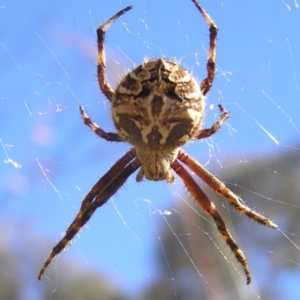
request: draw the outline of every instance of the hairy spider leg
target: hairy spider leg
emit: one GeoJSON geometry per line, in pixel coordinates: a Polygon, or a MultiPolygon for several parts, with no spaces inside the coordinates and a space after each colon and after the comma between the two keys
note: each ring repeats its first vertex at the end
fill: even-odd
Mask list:
{"type": "Polygon", "coordinates": [[[180,148],[177,158],[185,164],[202,180],[209,186],[210,186],[212,190],[220,195],[224,196],[233,208],[242,214],[245,215],[261,224],[271,228],[276,229],[277,225],[267,218],[256,212],[241,202],[238,196],[234,194],[231,190],[226,187],[225,184],[218,179],[193,158],[188,155],[182,150],[180,148]]]}
{"type": "Polygon", "coordinates": [[[242,251],[238,246],[231,235],[226,227],[225,222],[215,208],[215,206],[209,199],[196,182],[191,176],[183,167],[183,166],[179,164],[177,160],[172,163],[171,167],[180,177],[194,198],[206,213],[213,218],[214,221],[218,230],[221,234],[223,238],[234,254],[236,258],[241,265],[243,269],[246,276],[247,284],[250,284],[251,280],[251,276],[248,264],[245,256],[242,251]]]}
{"type": "Polygon", "coordinates": [[[228,119],[229,118],[229,114],[227,110],[221,105],[219,104],[218,106],[221,112],[221,114],[217,121],[213,124],[210,128],[200,129],[199,134],[194,138],[196,139],[200,139],[207,138],[216,133],[221,127],[228,119]]]}
{"type": "Polygon", "coordinates": [[[86,113],[83,106],[79,106],[81,116],[83,121],[89,128],[93,130],[95,134],[96,134],[100,137],[108,141],[120,142],[123,141],[121,137],[120,137],[118,133],[108,132],[106,132],[95,123],[86,113]]]}
{"type": "Polygon", "coordinates": [[[112,98],[114,94],[114,91],[110,85],[108,81],[106,81],[106,76],[105,53],[104,44],[105,34],[110,25],[117,19],[128,11],[132,9],[133,8],[132,6],[128,6],[117,13],[97,29],[97,34],[98,56],[98,60],[97,75],[100,88],[103,93],[110,102],[112,101],[112,98]]]}
{"type": "MultiPolygon", "coordinates": [[[[121,170],[117,176],[112,177],[112,179],[108,182],[106,186],[100,186],[103,182],[103,177],[108,179],[112,173],[110,169],[94,186],[90,192],[85,199],[89,199],[83,206],[84,210],[80,209],[78,214],[67,230],[65,236],[58,243],[53,249],[48,258],[44,264],[38,276],[38,279],[41,280],[43,274],[51,262],[55,257],[58,254],[68,245],[73,238],[86,223],[90,218],[96,210],[99,207],[106,203],[119,189],[125,182],[131,174],[141,167],[141,164],[137,158],[133,159],[126,167],[121,170]],[[92,203],[90,199],[94,199],[92,203]],[[95,194],[96,191],[99,194],[95,194]]],[[[119,167],[119,161],[113,166],[113,170],[119,167]]],[[[125,156],[129,154],[127,153],[125,156]]]]}
{"type": "Polygon", "coordinates": [[[207,65],[207,76],[202,82],[200,86],[203,95],[206,95],[212,86],[215,74],[215,68],[216,46],[218,29],[216,25],[209,15],[208,14],[202,7],[198,2],[197,0],[192,0],[192,1],[200,12],[204,18],[209,27],[209,47],[207,65]]]}
{"type": "MultiPolygon", "coordinates": [[[[83,200],[80,208],[80,212],[83,212],[90,204],[97,195],[101,193],[101,189],[102,189],[110,184],[110,182],[113,182],[115,177],[119,176],[119,175],[126,166],[127,165],[136,157],[135,149],[133,148],[132,148],[115,163],[106,174],[101,177],[98,182],[94,185],[92,189],[86,196],[83,200]]],[[[80,215],[79,218],[81,218],[80,215]]]]}

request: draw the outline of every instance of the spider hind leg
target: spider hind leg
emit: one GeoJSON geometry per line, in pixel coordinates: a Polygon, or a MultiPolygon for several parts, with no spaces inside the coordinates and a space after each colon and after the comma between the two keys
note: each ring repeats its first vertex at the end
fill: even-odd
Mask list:
{"type": "Polygon", "coordinates": [[[232,251],[238,261],[241,265],[245,274],[247,284],[250,284],[251,280],[251,276],[249,267],[246,258],[241,249],[240,249],[228,230],[224,221],[221,216],[217,211],[213,203],[209,199],[196,182],[186,170],[180,165],[178,161],[174,161],[172,165],[172,169],[180,176],[187,188],[190,192],[194,198],[206,213],[213,218],[217,228],[220,233],[225,241],[232,251]]]}

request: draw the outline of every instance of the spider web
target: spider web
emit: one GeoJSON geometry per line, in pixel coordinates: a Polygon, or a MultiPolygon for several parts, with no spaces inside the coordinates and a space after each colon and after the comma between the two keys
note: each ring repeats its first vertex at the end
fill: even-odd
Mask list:
{"type": "Polygon", "coordinates": [[[80,202],[92,186],[130,146],[123,144],[111,144],[99,139],[81,123],[78,105],[83,104],[91,117],[107,131],[114,131],[109,103],[100,92],[96,78],[96,57],[95,28],[114,13],[130,3],[135,7],[113,25],[107,35],[107,66],[110,83],[114,86],[127,70],[141,63],[145,57],[155,58],[162,56],[178,61],[201,81],[206,75],[205,67],[208,42],[208,28],[190,0],[173,2],[165,0],[157,7],[156,1],[112,1],[103,8],[103,3],[92,0],[75,2],[73,6],[56,1],[35,5],[33,10],[28,4],[4,3],[1,7],[3,27],[8,29],[1,36],[1,104],[0,156],[2,193],[1,202],[1,259],[11,263],[6,269],[6,276],[21,299],[55,298],[66,292],[82,293],[87,299],[89,292],[100,293],[94,287],[102,281],[101,289],[119,299],[298,299],[300,274],[299,199],[300,134],[299,107],[300,92],[299,29],[299,10],[297,1],[263,1],[237,2],[232,0],[211,2],[204,0],[200,2],[219,26],[217,57],[218,70],[213,87],[207,98],[204,127],[209,127],[219,115],[217,104],[223,104],[230,112],[230,119],[218,133],[205,141],[191,143],[183,148],[236,193],[251,207],[269,217],[279,225],[279,230],[267,229],[234,212],[222,198],[215,195],[203,183],[199,182],[224,218],[229,229],[248,258],[253,280],[250,286],[246,286],[242,271],[217,231],[211,219],[205,215],[189,195],[178,178],[173,186],[163,182],[144,182],[137,184],[133,176],[105,206],[98,210],[65,252],[50,267],[42,283],[35,280],[38,272],[50,250],[68,227],[80,207],[80,202]],[[81,278],[83,289],[70,281],[78,273],[87,275],[81,278]]]}

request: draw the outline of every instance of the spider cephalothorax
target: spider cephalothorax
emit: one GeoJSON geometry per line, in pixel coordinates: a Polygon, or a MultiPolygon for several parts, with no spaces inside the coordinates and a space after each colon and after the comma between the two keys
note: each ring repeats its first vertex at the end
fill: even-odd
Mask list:
{"type": "Polygon", "coordinates": [[[170,183],[174,181],[173,171],[180,177],[194,198],[208,215],[212,217],[217,228],[243,269],[249,285],[251,278],[250,271],[245,257],[226,227],[225,223],[213,204],[181,163],[187,166],[215,192],[225,197],[231,206],[239,212],[264,225],[273,228],[277,228],[276,224],[248,207],[231,191],[219,180],[199,163],[184,152],[180,147],[189,141],[206,138],[214,134],[230,116],[223,106],[219,105],[221,114],[217,121],[209,128],[202,129],[201,125],[204,114],[204,97],[212,86],[215,73],[215,63],[217,28],[214,22],[196,0],[191,0],[204,18],[209,27],[209,47],[207,65],[207,76],[199,85],[193,77],[177,63],[161,58],[145,62],[126,75],[114,91],[106,80],[106,74],[104,44],[105,33],[110,25],[118,18],[133,7],[129,6],[114,15],[97,30],[98,46],[98,80],[101,91],[111,103],[113,119],[118,133],[106,132],[88,117],[81,105],[80,110],[83,121],[100,137],[110,141],[131,143],[134,147],[116,162],[112,167],[94,186],[84,199],[79,212],[67,230],[65,236],[53,249],[41,270],[38,277],[40,279],[48,266],[56,255],[62,251],[90,218],[96,210],[110,199],[124,183],[130,175],[139,169],[136,179],[140,181],[145,177],[150,180],[166,180],[170,183]]]}

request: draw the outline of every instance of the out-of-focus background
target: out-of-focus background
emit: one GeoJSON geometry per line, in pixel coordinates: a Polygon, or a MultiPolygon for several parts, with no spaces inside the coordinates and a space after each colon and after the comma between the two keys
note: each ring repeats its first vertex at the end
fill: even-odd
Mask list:
{"type": "Polygon", "coordinates": [[[219,27],[217,54],[218,70],[213,87],[207,98],[205,127],[209,127],[219,116],[217,105],[222,103],[230,112],[230,119],[217,134],[206,140],[190,143],[184,149],[225,183],[251,207],[269,217],[279,225],[279,230],[268,229],[236,213],[222,197],[216,196],[203,182],[198,182],[214,202],[236,240],[247,256],[254,281],[247,287],[242,271],[209,217],[200,210],[178,178],[175,184],[145,181],[137,185],[134,175],[105,206],[99,209],[66,251],[59,256],[46,272],[41,282],[37,281],[37,275],[51,249],[62,236],[78,211],[81,201],[93,185],[130,146],[125,144],[109,143],[99,138],[81,122],[78,105],[84,105],[89,115],[106,131],[114,131],[110,110],[110,104],[100,92],[96,78],[96,44],[95,29],[112,15],[127,5],[135,6],[108,29],[106,40],[108,78],[114,88],[125,73],[146,58],[164,57],[177,60],[200,81],[206,76],[206,60],[208,44],[208,27],[191,1],[112,0],[107,2],[99,0],[65,2],[54,1],[2,1],[0,8],[0,181],[1,189],[0,212],[0,299],[248,299],[299,299],[300,263],[299,219],[300,215],[299,183],[300,175],[300,42],[300,13],[297,0],[241,1],[200,1],[219,27]]]}

